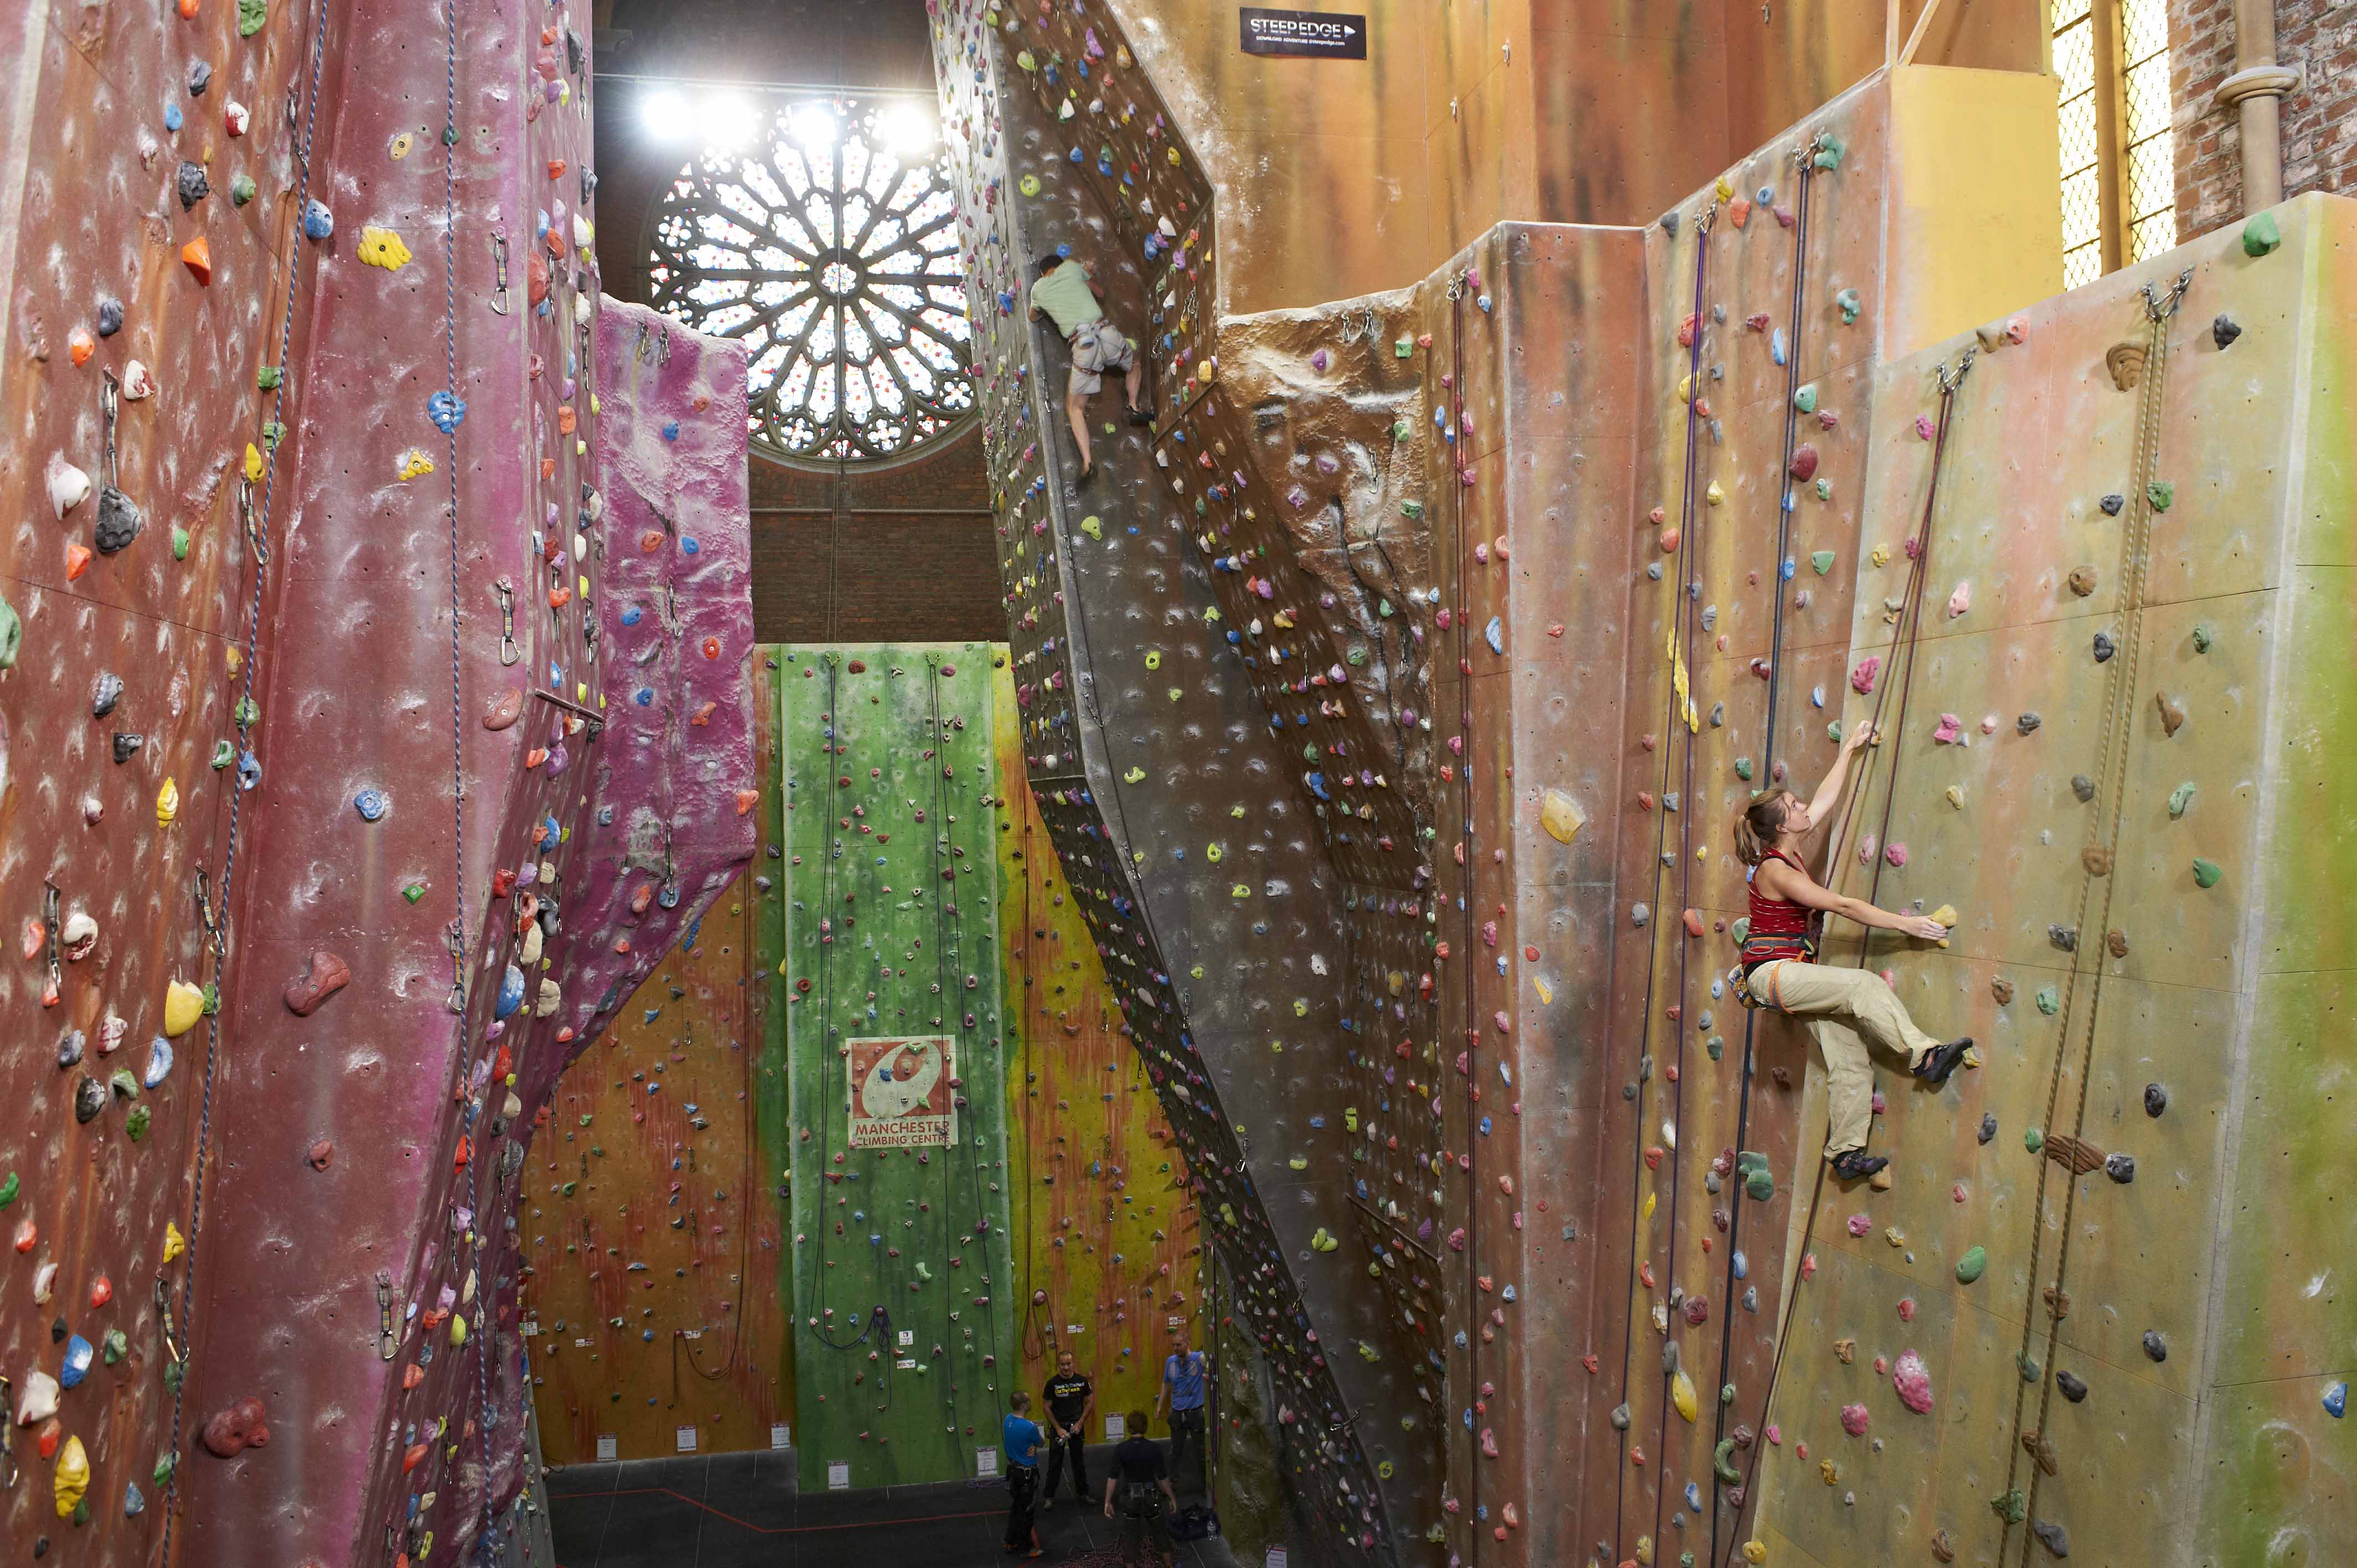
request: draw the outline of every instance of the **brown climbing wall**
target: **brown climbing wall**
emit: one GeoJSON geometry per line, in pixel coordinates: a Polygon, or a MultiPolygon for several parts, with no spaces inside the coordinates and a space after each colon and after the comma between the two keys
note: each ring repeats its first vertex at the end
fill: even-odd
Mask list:
{"type": "Polygon", "coordinates": [[[221,902],[235,808],[243,806],[242,882],[252,875],[253,796],[235,800],[237,747],[260,745],[234,717],[247,667],[270,661],[277,589],[261,592],[247,510],[276,550],[288,529],[286,488],[247,485],[243,453],[305,411],[297,385],[264,389],[309,342],[314,253],[299,237],[296,145],[284,104],[307,74],[312,34],[291,14],[244,32],[237,5],[214,5],[186,19],[173,7],[13,5],[0,21],[0,65],[10,84],[0,119],[0,309],[5,312],[0,496],[11,522],[0,554],[0,863],[13,954],[0,980],[16,1047],[0,1072],[0,1221],[11,1244],[0,1277],[0,1375],[8,1380],[12,1487],[0,1495],[0,1533],[25,1552],[47,1537],[62,1563],[147,1562],[167,1534],[177,1379],[166,1329],[186,1326],[184,1252],[212,1021],[167,1000],[167,986],[220,978],[196,897],[221,902]],[[109,485],[145,522],[126,542],[115,530],[109,485]],[[57,1390],[88,1347],[87,1380],[57,1390]],[[158,1314],[159,1278],[171,1289],[170,1319],[158,1314]],[[290,317],[287,264],[300,272],[290,317]]]}

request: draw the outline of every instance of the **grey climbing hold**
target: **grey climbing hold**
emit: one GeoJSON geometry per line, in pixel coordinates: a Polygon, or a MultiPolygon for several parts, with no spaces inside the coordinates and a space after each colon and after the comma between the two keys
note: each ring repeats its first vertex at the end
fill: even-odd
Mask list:
{"type": "Polygon", "coordinates": [[[60,1069],[70,1069],[82,1061],[86,1048],[86,1035],[80,1029],[69,1029],[60,1034],[56,1055],[57,1064],[60,1069]]]}
{"type": "Polygon", "coordinates": [[[2035,712],[2025,712],[2017,718],[2017,729],[2018,734],[2024,736],[2030,735],[2042,725],[2042,717],[2035,712]]]}
{"type": "Polygon", "coordinates": [[[1673,237],[1677,234],[1680,223],[1680,215],[1674,210],[1663,213],[1659,220],[1660,225],[1666,233],[1673,237]]]}
{"type": "Polygon", "coordinates": [[[144,528],[145,520],[140,508],[117,488],[110,484],[102,489],[94,532],[94,543],[99,554],[112,555],[129,546],[144,528]]]}
{"type": "Polygon", "coordinates": [[[1985,1113],[1980,1124],[1977,1136],[1979,1144],[1986,1145],[1994,1140],[1998,1131],[1997,1120],[1993,1113],[1985,1113]]]}
{"type": "Polygon", "coordinates": [[[2077,929],[2058,924],[2050,924],[2049,932],[2050,942],[2058,949],[2064,951],[2075,951],[2078,942],[2077,929]]]}
{"type": "Polygon", "coordinates": [[[177,179],[177,192],[185,212],[210,194],[210,189],[204,166],[199,163],[184,161],[179,165],[177,179]]]}
{"type": "Polygon", "coordinates": [[[98,303],[96,315],[98,335],[102,338],[111,337],[121,330],[124,318],[124,306],[120,300],[112,296],[102,296],[98,303]]]}
{"type": "Polygon", "coordinates": [[[1631,1410],[1629,1405],[1625,1402],[1615,1407],[1609,1416],[1610,1423],[1616,1430],[1624,1431],[1628,1430],[1631,1424],[1631,1410]]]}
{"type": "Polygon", "coordinates": [[[2031,1524],[2032,1532],[2051,1555],[2059,1559],[2068,1558],[2070,1554],[2068,1537],[2063,1526],[2057,1522],[2040,1520],[2031,1524]]]}
{"type": "Polygon", "coordinates": [[[12,606],[4,598],[0,598],[0,670],[14,668],[21,647],[22,628],[21,618],[12,606]]]}
{"type": "Polygon", "coordinates": [[[2092,802],[2095,797],[2096,788],[2093,780],[2085,775],[2074,775],[2071,782],[2074,795],[2083,803],[2092,802]]]}
{"type": "Polygon", "coordinates": [[[91,714],[94,719],[103,719],[113,712],[124,693],[124,683],[120,677],[111,672],[102,672],[95,684],[93,694],[91,714]]]}
{"type": "Polygon", "coordinates": [[[108,1100],[105,1087],[95,1078],[85,1075],[77,1084],[75,1094],[75,1115],[78,1122],[86,1124],[94,1119],[103,1111],[108,1100]]]}
{"type": "Polygon", "coordinates": [[[2106,515],[2117,517],[2124,509],[2126,500],[2124,495],[2113,492],[2103,497],[2098,504],[2106,515]]]}
{"type": "Polygon", "coordinates": [[[118,732],[112,736],[112,751],[113,759],[118,765],[125,763],[145,745],[144,734],[118,732]]]}
{"type": "Polygon", "coordinates": [[[1652,912],[1647,905],[1641,902],[1632,905],[1631,917],[1633,927],[1641,928],[1648,924],[1652,912]]]}
{"type": "Polygon", "coordinates": [[[2117,650],[2116,641],[2107,631],[2098,631],[2093,637],[2093,655],[2097,663],[2108,661],[2117,650]]]}
{"type": "Polygon", "coordinates": [[[2156,1081],[2147,1083],[2143,1094],[2143,1105],[2148,1117],[2157,1119],[2165,1112],[2169,1102],[2169,1095],[2164,1086],[2156,1081]]]}
{"type": "Polygon", "coordinates": [[[2231,346],[2241,335],[2243,329],[2228,315],[2221,314],[2214,318],[2212,327],[2212,335],[2216,348],[2222,350],[2231,346]]]}
{"type": "Polygon", "coordinates": [[[2116,1152],[2110,1155],[2105,1160],[2104,1167],[2107,1176],[2115,1182],[2121,1185],[2132,1183],[2135,1178],[2136,1165],[2133,1156],[2125,1153],[2116,1152]]]}
{"type": "Polygon", "coordinates": [[[2168,1356],[2168,1348],[2166,1340],[2160,1333],[2155,1330],[2147,1330],[2142,1337],[2142,1347],[2147,1357],[2156,1363],[2165,1362],[2168,1356]]]}
{"type": "Polygon", "coordinates": [[[2059,1370],[2056,1374],[2056,1383],[2059,1390],[2069,1402],[2075,1403],[2083,1402],[2088,1392],[2088,1386],[2083,1380],[2068,1370],[2059,1370]]]}

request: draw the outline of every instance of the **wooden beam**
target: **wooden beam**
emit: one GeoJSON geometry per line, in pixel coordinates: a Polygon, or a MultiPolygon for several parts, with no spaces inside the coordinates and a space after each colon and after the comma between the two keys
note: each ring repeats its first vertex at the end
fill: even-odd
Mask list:
{"type": "Polygon", "coordinates": [[[1898,62],[1900,41],[1900,0],[1886,0],[1886,38],[1885,68],[1892,67],[1898,62]]]}
{"type": "Polygon", "coordinates": [[[1899,57],[1898,63],[1902,66],[1912,64],[1931,23],[1941,8],[1943,0],[1926,0],[1925,5],[1899,57]]]}

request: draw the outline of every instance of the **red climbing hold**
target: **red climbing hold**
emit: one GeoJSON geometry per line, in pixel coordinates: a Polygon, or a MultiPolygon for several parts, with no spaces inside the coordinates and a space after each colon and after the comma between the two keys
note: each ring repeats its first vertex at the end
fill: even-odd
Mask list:
{"type": "Polygon", "coordinates": [[[259,1398],[248,1395],[208,1419],[202,1431],[202,1441],[208,1451],[221,1458],[233,1458],[247,1448],[265,1446],[269,1439],[265,1407],[259,1398]]]}
{"type": "Polygon", "coordinates": [[[1805,482],[1813,478],[1818,468],[1819,457],[1813,446],[1803,443],[1794,449],[1788,471],[1794,480],[1805,482]]]}
{"type": "Polygon", "coordinates": [[[311,956],[306,973],[298,980],[289,983],[284,993],[285,1004],[298,1016],[310,1016],[324,1001],[349,983],[350,976],[349,966],[337,955],[326,950],[317,950],[311,956]]]}

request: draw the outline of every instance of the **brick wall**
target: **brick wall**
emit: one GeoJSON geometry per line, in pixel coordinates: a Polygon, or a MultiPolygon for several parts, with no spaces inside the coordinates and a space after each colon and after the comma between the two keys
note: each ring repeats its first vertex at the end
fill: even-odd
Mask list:
{"type": "MultiPolygon", "coordinates": [[[[1003,639],[1006,636],[979,427],[974,425],[933,453],[881,468],[810,469],[754,456],[751,466],[753,596],[756,636],[760,641],[1003,639]]],[[[929,85],[932,71],[923,6],[845,7],[834,0],[706,0],[697,6],[670,6],[658,0],[618,0],[601,25],[630,35],[623,49],[599,55],[600,69],[635,73],[887,85],[929,85]]],[[[599,266],[606,288],[617,297],[645,304],[651,295],[643,240],[648,211],[685,161],[685,150],[651,142],[633,117],[634,96],[617,90],[596,97],[599,266]]]]}
{"type": "MultiPolygon", "coordinates": [[[[2315,189],[2357,194],[2357,0],[2276,0],[2277,61],[2306,75],[2301,88],[2280,101],[2286,197],[2315,189]]],[[[2235,68],[2234,0],[2170,0],[2170,33],[2179,240],[2188,239],[2243,215],[2238,115],[2212,102],[2215,89],[2235,68]]]]}

